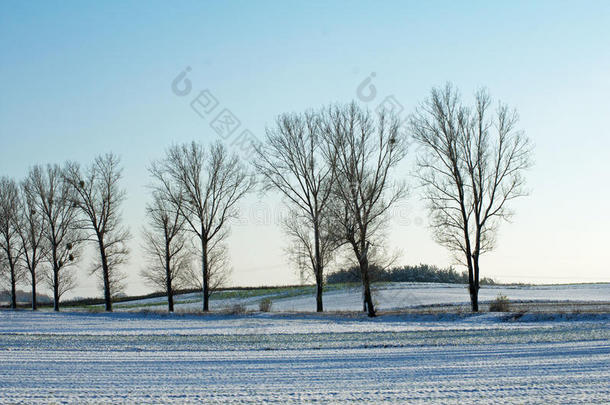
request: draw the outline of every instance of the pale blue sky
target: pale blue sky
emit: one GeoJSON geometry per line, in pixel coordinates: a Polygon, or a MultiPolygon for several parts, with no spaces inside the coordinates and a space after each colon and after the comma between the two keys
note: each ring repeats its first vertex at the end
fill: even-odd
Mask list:
{"type": "MultiPolygon", "coordinates": [[[[536,166],[528,173],[532,195],[514,205],[517,212],[512,224],[502,225],[498,249],[483,260],[483,275],[507,281],[561,282],[576,281],[610,281],[609,262],[607,258],[610,201],[608,153],[610,149],[610,2],[403,2],[298,2],[294,1],[160,2],[2,1],[0,5],[0,174],[21,178],[34,163],[61,162],[71,158],[85,163],[98,153],[113,151],[122,155],[129,198],[123,211],[136,236],[144,219],[147,176],[146,165],[172,143],[194,140],[209,142],[217,138],[206,121],[190,110],[190,97],[179,98],[171,92],[171,81],[188,65],[194,92],[207,89],[259,138],[277,114],[356,99],[356,87],[373,71],[378,97],[367,105],[373,109],[385,96],[394,95],[408,113],[435,86],[452,80],[467,97],[479,86],[487,86],[493,96],[519,109],[522,127],[536,145],[536,166]]],[[[297,279],[283,255],[284,240],[277,226],[250,221],[232,228],[233,284],[295,283],[297,279]]],[[[416,189],[398,212],[410,221],[395,221],[390,238],[393,247],[403,249],[403,263],[451,264],[449,254],[431,240],[416,189]]],[[[138,239],[133,240],[130,293],[144,291],[136,274],[141,265],[138,239]]],[[[255,194],[244,203],[246,218],[264,206],[277,208],[277,198],[259,199],[255,194]]],[[[80,296],[95,293],[82,270],[80,296]]],[[[413,159],[410,155],[402,173],[406,178],[413,159]]]]}

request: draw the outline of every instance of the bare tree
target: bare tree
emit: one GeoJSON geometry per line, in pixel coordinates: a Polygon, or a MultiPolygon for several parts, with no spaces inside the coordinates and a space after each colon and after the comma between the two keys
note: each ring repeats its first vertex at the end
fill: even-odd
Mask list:
{"type": "Polygon", "coordinates": [[[180,211],[184,201],[180,195],[176,195],[177,199],[173,205],[162,190],[153,189],[152,202],[147,205],[148,228],[144,230],[144,249],[150,260],[150,265],[141,271],[142,277],[151,285],[165,290],[167,295],[169,312],[174,312],[174,290],[185,287],[185,277],[191,267],[191,251],[186,233],[186,221],[180,211]]]}
{"type": "Polygon", "coordinates": [[[418,158],[418,177],[424,189],[436,241],[454,252],[456,258],[468,268],[470,294],[472,311],[478,311],[478,299],[480,267],[479,262],[480,255],[491,250],[494,246],[497,228],[501,220],[509,219],[512,213],[508,208],[509,201],[526,194],[523,172],[531,166],[531,146],[527,138],[516,127],[518,120],[517,113],[501,103],[495,112],[490,111],[491,99],[485,89],[476,92],[474,107],[463,105],[457,90],[449,83],[443,88],[432,90],[430,98],[423,102],[411,119],[410,126],[414,138],[421,146],[418,158]]]}
{"type": "Polygon", "coordinates": [[[208,311],[211,288],[210,257],[214,247],[219,248],[227,233],[228,222],[238,215],[237,202],[255,186],[254,177],[247,173],[236,154],[230,155],[219,141],[206,150],[201,144],[193,143],[174,146],[169,148],[164,159],[153,163],[150,169],[151,175],[161,184],[174,205],[181,194],[185,198],[180,211],[193,233],[199,240],[201,252],[203,310],[208,311]]]}
{"type": "Polygon", "coordinates": [[[15,181],[3,176],[0,180],[0,248],[3,252],[5,266],[7,267],[11,293],[11,308],[15,309],[17,307],[16,294],[16,284],[20,281],[22,273],[20,263],[20,258],[23,252],[19,235],[20,198],[19,189],[15,181]]]}
{"type": "Polygon", "coordinates": [[[122,170],[120,166],[120,159],[115,155],[111,153],[96,157],[93,163],[83,173],[77,163],[69,162],[64,171],[66,181],[72,186],[74,198],[73,203],[86,218],[82,223],[83,230],[87,232],[89,240],[96,243],[99,254],[99,258],[91,273],[97,273],[104,291],[105,311],[112,311],[112,299],[124,289],[125,275],[120,272],[120,267],[127,259],[129,252],[127,242],[130,238],[130,232],[122,223],[120,207],[126,196],[126,192],[118,186],[122,175],[122,170]]]}
{"type": "Polygon", "coordinates": [[[276,189],[282,194],[289,208],[290,212],[284,223],[284,228],[292,240],[290,256],[298,263],[308,262],[314,275],[317,288],[316,299],[317,312],[323,311],[324,267],[335,247],[334,239],[330,237],[325,227],[328,223],[329,207],[334,173],[323,157],[321,128],[318,116],[311,112],[299,115],[284,114],[278,118],[274,128],[267,130],[266,143],[256,146],[257,154],[254,164],[258,172],[263,175],[265,189],[276,189]]]}
{"type": "Polygon", "coordinates": [[[28,192],[31,196],[34,209],[43,216],[44,230],[43,234],[48,244],[49,252],[46,259],[50,264],[49,272],[44,274],[46,280],[53,291],[54,303],[54,310],[59,312],[59,303],[62,295],[76,286],[76,279],[74,274],[71,270],[74,263],[80,252],[80,243],[83,237],[79,227],[77,215],[77,208],[73,203],[74,197],[72,187],[65,181],[62,170],[59,165],[47,165],[46,167],[34,166],[29,172],[26,181],[28,185],[28,192]]]}
{"type": "Polygon", "coordinates": [[[18,230],[23,250],[22,260],[25,268],[29,271],[31,288],[31,302],[32,310],[37,310],[37,284],[38,282],[37,271],[41,262],[47,257],[49,244],[45,236],[45,223],[43,213],[37,209],[35,189],[30,178],[27,178],[21,185],[21,210],[18,230]]]}
{"type": "Polygon", "coordinates": [[[384,110],[375,117],[367,110],[362,109],[354,103],[348,105],[332,107],[324,115],[324,135],[326,143],[326,157],[333,171],[334,176],[332,205],[330,205],[335,223],[331,228],[337,232],[337,238],[348,244],[354,253],[359,265],[368,315],[376,316],[370,289],[369,264],[369,251],[383,230],[390,207],[397,201],[406,196],[406,187],[404,183],[391,181],[391,173],[405,156],[407,151],[405,139],[399,129],[400,125],[398,118],[384,110]]]}

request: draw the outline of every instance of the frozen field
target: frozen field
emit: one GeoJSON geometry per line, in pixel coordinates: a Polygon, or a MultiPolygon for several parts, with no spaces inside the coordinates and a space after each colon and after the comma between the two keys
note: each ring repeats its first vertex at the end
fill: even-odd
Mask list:
{"type": "Polygon", "coordinates": [[[367,403],[512,404],[537,403],[544,404],[607,403],[610,393],[610,321],[607,315],[547,316],[528,314],[517,319],[501,314],[426,316],[418,315],[384,316],[371,320],[362,316],[263,314],[242,316],[196,315],[43,313],[0,311],[0,403],[42,403],[244,403],[343,402],[361,400],[367,403]]]}
{"type": "MultiPolygon", "coordinates": [[[[469,297],[466,285],[431,283],[388,283],[374,286],[373,296],[379,310],[396,310],[435,305],[469,305],[469,297]]],[[[479,295],[480,302],[485,303],[494,299],[500,294],[507,296],[511,302],[540,302],[544,301],[563,302],[600,302],[610,303],[610,283],[589,284],[534,286],[482,286],[479,295]]],[[[238,297],[228,298],[231,292],[212,295],[210,309],[227,309],[238,303],[250,310],[257,310],[260,299],[269,298],[273,301],[272,312],[311,312],[315,310],[315,298],[313,286],[286,290],[271,291],[266,294],[249,296],[257,291],[242,291],[238,297]]],[[[330,285],[324,295],[324,308],[328,311],[358,311],[362,306],[361,290],[359,286],[338,288],[330,285]]],[[[118,310],[139,310],[143,308],[163,310],[166,306],[166,297],[119,303],[114,306],[118,310]]],[[[181,312],[201,309],[201,295],[197,293],[176,296],[176,310],[181,312]]]]}

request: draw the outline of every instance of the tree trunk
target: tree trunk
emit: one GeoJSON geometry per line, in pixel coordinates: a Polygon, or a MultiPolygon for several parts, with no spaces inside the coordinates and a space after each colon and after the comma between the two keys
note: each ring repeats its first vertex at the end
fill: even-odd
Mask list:
{"type": "Polygon", "coordinates": [[[166,286],[168,301],[168,312],[174,312],[173,288],[172,288],[171,265],[171,259],[169,253],[169,245],[170,244],[166,243],[166,259],[165,257],[166,263],[166,286]]]}
{"type": "Polygon", "coordinates": [[[469,292],[471,300],[471,308],[472,312],[478,312],[478,289],[477,289],[475,284],[473,271],[472,267],[469,266],[468,272],[469,278],[469,292]]]}
{"type": "Polygon", "coordinates": [[[11,306],[12,310],[17,308],[16,293],[16,279],[15,268],[15,264],[11,263],[10,265],[11,269],[11,306]]]}
{"type": "Polygon", "coordinates": [[[32,296],[31,301],[32,299],[32,311],[36,311],[37,309],[37,302],[36,281],[36,274],[34,269],[32,272],[31,270],[31,278],[32,296]]]}
{"type": "Polygon", "coordinates": [[[54,275],[53,289],[54,301],[54,311],[58,312],[59,310],[59,270],[56,263],[54,263],[54,267],[53,271],[54,275]]]}
{"type": "Polygon", "coordinates": [[[208,257],[207,246],[207,242],[202,235],[202,265],[203,287],[202,291],[203,299],[203,311],[208,313],[209,309],[209,286],[208,263],[207,261],[208,257]]]}
{"type": "Polygon", "coordinates": [[[362,278],[364,295],[364,300],[367,312],[369,317],[375,317],[376,315],[373,302],[370,288],[369,271],[369,264],[367,256],[363,256],[360,260],[360,269],[362,278]]]}
{"type": "Polygon", "coordinates": [[[479,270],[478,255],[474,253],[472,263],[473,261],[473,274],[472,281],[470,287],[471,304],[472,312],[479,312],[478,298],[478,294],[480,286],[479,285],[479,270]]]}
{"type": "Polygon", "coordinates": [[[477,312],[479,311],[478,302],[478,288],[474,286],[473,286],[469,288],[470,292],[471,304],[471,308],[472,312],[477,312]]]}
{"type": "Polygon", "coordinates": [[[316,267],[315,269],[316,283],[317,290],[316,293],[316,312],[323,312],[323,286],[324,282],[323,277],[323,267],[320,249],[320,238],[319,229],[317,223],[314,226],[315,259],[316,267]]]}
{"type": "Polygon", "coordinates": [[[168,311],[170,312],[174,312],[174,308],[173,291],[171,283],[171,280],[168,280],[167,283],[168,306],[168,311]]]}
{"type": "Polygon", "coordinates": [[[105,249],[102,239],[99,243],[103,276],[104,289],[105,311],[112,312],[112,303],[110,287],[109,270],[105,249]]]}
{"type": "Polygon", "coordinates": [[[316,291],[316,311],[319,312],[323,312],[323,302],[322,298],[323,292],[323,282],[318,280],[319,278],[320,277],[316,276],[316,282],[317,286],[316,291]]]}
{"type": "Polygon", "coordinates": [[[473,257],[470,253],[470,244],[471,243],[467,242],[467,250],[465,253],[468,270],[468,282],[469,292],[471,300],[471,308],[472,312],[478,312],[478,288],[475,288],[475,275],[473,263],[473,257]]]}

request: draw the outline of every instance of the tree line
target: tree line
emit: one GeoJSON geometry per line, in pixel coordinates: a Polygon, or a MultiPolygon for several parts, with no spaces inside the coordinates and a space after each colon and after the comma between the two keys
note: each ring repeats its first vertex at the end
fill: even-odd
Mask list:
{"type": "MultiPolygon", "coordinates": [[[[479,257],[493,248],[498,225],[512,215],[507,204],[526,193],[523,173],[531,164],[531,145],[517,126],[518,115],[501,102],[493,111],[489,94],[482,89],[475,94],[473,106],[465,103],[451,83],[433,90],[405,122],[388,110],[372,112],[354,103],[339,104],[299,113],[281,114],[267,130],[264,141],[254,145],[256,154],[250,163],[242,161],[219,141],[206,146],[196,142],[170,146],[163,157],[148,165],[150,197],[146,207],[147,223],[142,231],[147,264],[140,273],[147,283],[166,292],[169,312],[174,310],[173,294],[177,290],[197,286],[202,292],[202,311],[208,311],[210,294],[226,280],[228,265],[227,238],[231,221],[238,216],[238,201],[255,189],[280,192],[290,213],[283,218],[283,228],[289,240],[290,259],[311,272],[316,285],[316,311],[323,311],[323,290],[328,278],[325,271],[332,259],[339,256],[352,260],[362,286],[364,310],[372,317],[376,312],[370,286],[380,273],[391,207],[409,195],[405,175],[397,172],[411,145],[417,145],[415,177],[429,213],[431,229],[437,242],[449,249],[466,269],[473,312],[478,310],[478,290],[481,283],[479,257]]],[[[54,310],[59,310],[61,296],[75,287],[74,267],[88,244],[98,251],[89,274],[98,278],[107,311],[112,311],[112,300],[125,288],[125,275],[121,268],[130,254],[127,244],[132,235],[122,221],[121,208],[127,193],[119,185],[123,173],[119,158],[111,153],[99,156],[86,168],[75,162],[33,166],[21,182],[3,176],[0,180],[0,266],[11,291],[11,307],[16,308],[16,284],[27,279],[32,289],[32,309],[36,309],[36,289],[40,280],[53,290],[54,310]]]]}
{"type": "MultiPolygon", "coordinates": [[[[400,266],[385,268],[378,265],[371,266],[370,271],[370,279],[374,282],[426,282],[439,283],[462,284],[468,284],[468,272],[465,270],[459,273],[454,267],[440,268],[434,265],[421,264],[417,265],[400,266]]],[[[326,277],[327,284],[340,283],[348,283],[361,282],[360,273],[357,267],[354,266],[333,272],[326,277]]],[[[491,278],[482,277],[480,281],[480,285],[493,285],[497,283],[491,278]]]]}

